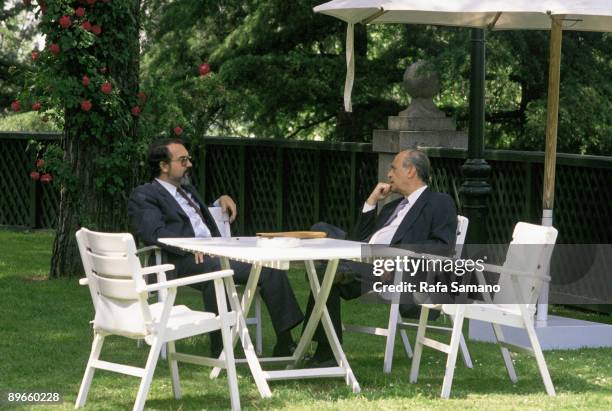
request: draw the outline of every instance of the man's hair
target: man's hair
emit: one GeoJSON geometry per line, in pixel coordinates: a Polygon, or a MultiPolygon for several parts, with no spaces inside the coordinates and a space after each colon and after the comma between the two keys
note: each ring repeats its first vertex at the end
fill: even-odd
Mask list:
{"type": "Polygon", "coordinates": [[[426,154],[422,151],[418,150],[409,150],[403,160],[402,165],[405,169],[411,165],[415,167],[417,175],[422,182],[428,184],[430,178],[431,170],[431,164],[429,159],[426,154]]]}
{"type": "Polygon", "coordinates": [[[147,162],[149,169],[150,178],[153,179],[159,176],[161,171],[159,163],[163,161],[168,163],[172,160],[168,148],[169,144],[177,144],[186,145],[180,138],[168,138],[166,139],[158,140],[150,145],[147,157],[147,162]]]}

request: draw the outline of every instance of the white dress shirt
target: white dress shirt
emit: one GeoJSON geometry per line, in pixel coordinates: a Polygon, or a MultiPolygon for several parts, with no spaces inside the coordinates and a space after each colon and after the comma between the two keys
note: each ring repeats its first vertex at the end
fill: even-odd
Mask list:
{"type": "MultiPolygon", "coordinates": [[[[382,244],[389,245],[391,242],[400,224],[409,211],[427,187],[427,184],[411,193],[409,196],[405,197],[408,201],[408,203],[389,224],[375,232],[370,239],[369,244],[382,244]]],[[[362,212],[365,213],[376,208],[376,205],[370,205],[366,202],[363,207],[362,212]]]]}
{"type": "MultiPolygon", "coordinates": [[[[176,186],[162,180],[156,178],[156,181],[160,183],[170,194],[177,202],[183,211],[185,212],[189,219],[193,229],[195,237],[212,237],[211,232],[197,212],[178,191],[176,186]]],[[[195,204],[199,204],[187,190],[183,190],[195,204]]]]}

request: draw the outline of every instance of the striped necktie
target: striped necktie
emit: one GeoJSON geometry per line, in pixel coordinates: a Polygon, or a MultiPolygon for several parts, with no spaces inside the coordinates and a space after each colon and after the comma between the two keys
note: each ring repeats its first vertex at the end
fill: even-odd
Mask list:
{"type": "Polygon", "coordinates": [[[409,199],[405,198],[401,201],[400,201],[391,215],[388,219],[382,227],[386,227],[391,224],[402,210],[409,204],[409,199]]]}
{"type": "Polygon", "coordinates": [[[181,187],[177,187],[177,191],[187,202],[197,213],[200,217],[202,221],[206,225],[202,212],[200,208],[187,194],[181,187]]]}

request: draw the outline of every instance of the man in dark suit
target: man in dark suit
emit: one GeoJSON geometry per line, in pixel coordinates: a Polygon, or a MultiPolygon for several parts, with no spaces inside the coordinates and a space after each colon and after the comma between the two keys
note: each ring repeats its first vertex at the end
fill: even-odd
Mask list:
{"type": "MultiPolygon", "coordinates": [[[[181,277],[220,270],[219,258],[195,254],[185,253],[160,243],[157,239],[167,237],[220,237],[220,232],[206,205],[201,199],[193,186],[185,183],[192,166],[191,158],[182,141],[178,139],[169,139],[154,143],[149,149],[148,164],[152,181],[135,188],[128,201],[128,214],[132,232],[147,245],[157,245],[163,249],[165,262],[173,264],[176,269],[168,273],[169,278],[181,277]]],[[[259,282],[260,294],[268,309],[277,337],[277,342],[273,350],[274,356],[285,356],[291,354],[295,346],[289,331],[304,319],[285,272],[266,268],[261,270],[259,282]]],[[[218,313],[212,281],[194,286],[202,292],[206,311],[218,313]]],[[[231,260],[235,283],[245,284],[248,279],[251,265],[231,260]]],[[[223,195],[214,203],[229,213],[231,223],[236,217],[237,209],[233,200],[227,195],[223,195]]],[[[211,334],[211,356],[218,356],[222,348],[221,334],[217,332],[211,334]]]]}
{"type": "MultiPolygon", "coordinates": [[[[426,154],[418,150],[406,150],[397,154],[390,166],[388,174],[388,183],[378,183],[363,206],[354,233],[349,239],[366,243],[396,246],[406,246],[414,250],[435,254],[449,254],[455,246],[457,222],[457,214],[453,200],[446,194],[434,192],[426,186],[430,176],[431,165],[426,154]],[[393,192],[401,195],[401,197],[385,205],[377,215],[377,203],[387,197],[393,192]]],[[[348,261],[341,261],[338,267],[336,282],[332,288],[327,303],[329,314],[340,341],[342,341],[341,310],[340,297],[346,300],[355,299],[371,289],[371,283],[380,279],[373,276],[371,264],[348,261]]],[[[320,324],[313,338],[319,342],[313,359],[314,365],[323,366],[333,363],[333,354],[320,324]]],[[[311,229],[326,231],[329,237],[346,239],[347,235],[340,229],[325,223],[317,223],[311,229]]],[[[410,313],[412,307],[403,304],[399,307],[403,315],[410,313]]],[[[314,301],[311,294],[307,309],[307,318],[312,310],[314,301]]]]}

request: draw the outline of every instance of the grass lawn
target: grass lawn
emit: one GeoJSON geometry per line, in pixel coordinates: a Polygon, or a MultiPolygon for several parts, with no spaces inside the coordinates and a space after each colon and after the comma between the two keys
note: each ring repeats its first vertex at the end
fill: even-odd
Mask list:
{"type": "MultiPolygon", "coordinates": [[[[509,381],[498,349],[491,344],[468,342],[475,364],[472,370],[466,369],[459,359],[450,400],[439,399],[445,364],[445,355],[425,348],[418,384],[408,384],[409,364],[398,340],[392,374],[387,375],[382,372],[384,341],[382,337],[346,334],[345,350],[363,393],[353,394],[341,379],[326,379],[270,382],[274,398],[262,400],[246,368],[238,368],[241,403],[244,409],[348,409],[352,410],[439,409],[612,409],[612,348],[571,351],[546,351],[545,355],[558,395],[552,399],[546,395],[534,359],[524,354],[512,354],[520,381],[515,385],[509,381]]],[[[92,336],[89,322],[94,316],[88,289],[78,285],[77,279],[46,280],[53,237],[51,233],[16,233],[0,231],[0,392],[0,408],[11,407],[5,402],[7,392],[59,392],[64,401],[60,406],[20,405],[14,409],[72,409],[89,353],[92,336]]],[[[222,409],[230,407],[225,377],[210,381],[207,368],[188,364],[179,365],[184,397],[178,401],[173,398],[167,362],[161,361],[158,365],[146,405],[147,409],[222,409]]],[[[86,409],[130,409],[134,401],[139,379],[98,370],[95,374],[86,409]]],[[[126,338],[108,338],[101,357],[143,367],[147,351],[126,338]]],[[[343,305],[346,322],[385,325],[389,307],[352,302],[343,305]]],[[[298,267],[290,270],[290,278],[301,302],[305,301],[307,293],[304,271],[298,267]]],[[[179,349],[196,353],[207,353],[207,338],[199,337],[180,342],[179,349]]],[[[611,316],[584,313],[565,308],[555,308],[556,312],[596,321],[612,323],[611,316]]],[[[182,289],[177,302],[201,309],[200,295],[189,289],[182,289]]],[[[264,349],[268,355],[274,342],[269,319],[265,318],[264,349]]]]}

